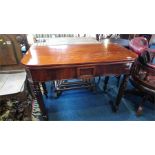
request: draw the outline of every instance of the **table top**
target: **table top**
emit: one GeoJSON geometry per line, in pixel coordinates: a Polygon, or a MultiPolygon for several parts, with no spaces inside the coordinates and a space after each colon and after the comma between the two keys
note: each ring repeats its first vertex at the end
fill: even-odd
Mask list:
{"type": "Polygon", "coordinates": [[[137,58],[137,55],[130,50],[116,44],[110,44],[112,43],[107,44],[103,44],[98,42],[94,43],[89,42],[85,43],[79,43],[75,42],[69,44],[67,43],[51,45],[35,45],[30,48],[21,61],[22,64],[28,67],[51,66],[69,65],[90,64],[99,63],[112,62],[133,61],[137,58]]]}

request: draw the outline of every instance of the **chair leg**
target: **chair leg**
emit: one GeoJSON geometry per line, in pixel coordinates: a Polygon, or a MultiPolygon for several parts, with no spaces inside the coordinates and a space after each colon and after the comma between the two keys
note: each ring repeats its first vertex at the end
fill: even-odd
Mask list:
{"type": "Polygon", "coordinates": [[[103,86],[104,93],[107,89],[107,85],[109,80],[109,76],[106,76],[104,82],[104,88],[103,86]]]}
{"type": "Polygon", "coordinates": [[[148,95],[145,95],[142,100],[138,107],[136,114],[137,116],[141,116],[143,113],[143,105],[148,98],[148,95]]]}

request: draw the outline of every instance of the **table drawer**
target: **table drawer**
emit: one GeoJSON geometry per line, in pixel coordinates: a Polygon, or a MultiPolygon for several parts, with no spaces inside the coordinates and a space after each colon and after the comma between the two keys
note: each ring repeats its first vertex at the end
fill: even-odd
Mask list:
{"type": "Polygon", "coordinates": [[[104,65],[100,65],[96,67],[96,76],[103,75],[114,75],[127,74],[131,71],[130,70],[132,63],[125,63],[121,64],[109,64],[105,65],[107,64],[104,65]]]}
{"type": "Polygon", "coordinates": [[[94,66],[90,66],[92,67],[78,67],[77,70],[77,77],[80,78],[90,78],[95,76],[96,74],[96,67],[94,66]]]}

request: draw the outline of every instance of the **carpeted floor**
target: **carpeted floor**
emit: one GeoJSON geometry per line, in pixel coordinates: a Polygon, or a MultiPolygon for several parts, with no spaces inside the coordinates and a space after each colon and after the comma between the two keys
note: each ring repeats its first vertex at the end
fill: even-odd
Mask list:
{"type": "MultiPolygon", "coordinates": [[[[153,104],[149,102],[146,102],[144,106],[144,112],[142,116],[136,116],[136,108],[138,103],[141,102],[141,97],[129,94],[125,95],[120,105],[119,112],[115,113],[112,112],[111,106],[111,102],[115,101],[116,96],[118,91],[118,87],[116,85],[117,81],[115,77],[111,77],[109,83],[108,88],[106,93],[104,93],[102,89],[104,77],[103,77],[100,82],[97,86],[97,93],[93,93],[93,92],[87,89],[72,90],[68,91],[64,91],[59,98],[55,99],[53,96],[53,90],[51,84],[52,83],[47,82],[46,85],[48,88],[48,98],[47,100],[44,96],[44,99],[46,106],[48,112],[49,120],[53,121],[146,121],[150,121],[155,120],[155,108],[153,104]]],[[[35,109],[34,107],[33,113],[34,117],[38,120],[42,120],[39,111],[38,106],[36,101],[35,103],[35,109]]],[[[128,89],[132,89],[132,85],[128,82],[128,86],[127,87],[128,89]]]]}

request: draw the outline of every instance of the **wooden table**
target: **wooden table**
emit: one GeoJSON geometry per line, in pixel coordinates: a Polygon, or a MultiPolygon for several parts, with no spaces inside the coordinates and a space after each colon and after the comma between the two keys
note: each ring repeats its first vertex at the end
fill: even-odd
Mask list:
{"type": "Polygon", "coordinates": [[[62,42],[64,43],[60,44],[33,46],[31,47],[23,58],[21,62],[26,68],[30,72],[33,82],[34,92],[36,96],[38,102],[43,116],[46,118],[48,117],[39,85],[39,82],[43,82],[53,80],[59,80],[70,79],[100,76],[101,75],[119,75],[124,74],[124,78],[121,85],[116,99],[115,106],[115,110],[117,110],[123,94],[127,80],[129,76],[131,66],[135,59],[136,59],[137,55],[131,51],[123,47],[116,44],[102,44],[97,42],[93,43],[90,42],[85,44],[79,43],[78,44],[74,42],[73,44],[62,42]]]}

